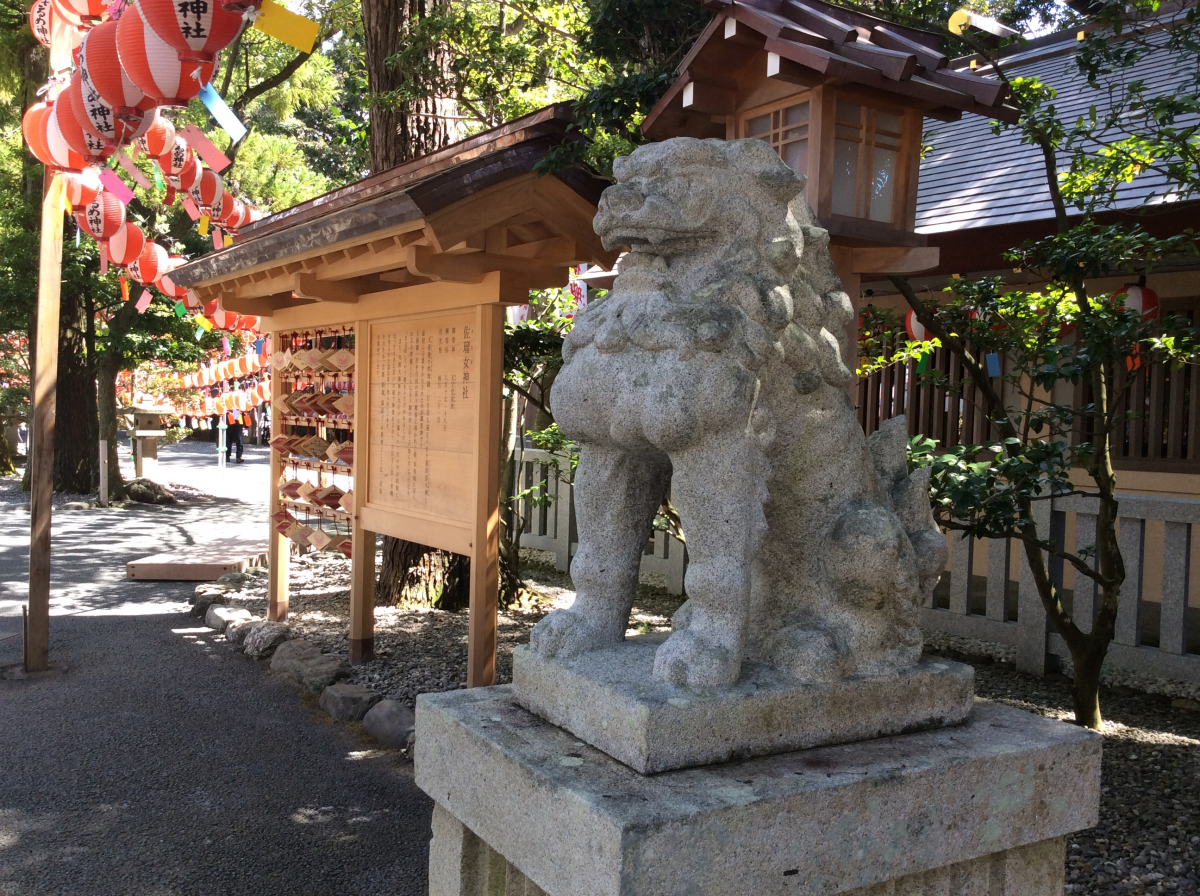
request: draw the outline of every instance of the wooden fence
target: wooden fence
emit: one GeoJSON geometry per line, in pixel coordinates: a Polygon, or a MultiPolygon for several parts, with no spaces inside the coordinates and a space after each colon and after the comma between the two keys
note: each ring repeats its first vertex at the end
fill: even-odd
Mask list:
{"type": "MultiPolygon", "coordinates": [[[[1119,540],[1127,571],[1114,643],[1110,647],[1106,666],[1176,680],[1200,682],[1200,601],[1193,598],[1193,551],[1192,526],[1200,523],[1200,501],[1127,495],[1120,496],[1119,540]]],[[[1018,543],[994,539],[977,542],[951,533],[951,563],[930,605],[921,609],[923,628],[1015,647],[1018,669],[1043,675],[1058,658],[1070,656],[1063,641],[1052,629],[1018,543]]],[[[539,483],[553,499],[538,506],[526,498],[519,508],[525,523],[521,546],[554,553],[558,570],[566,571],[578,546],[571,485],[551,454],[527,448],[518,459],[518,492],[539,483]]],[[[1094,544],[1097,499],[1071,496],[1038,506],[1052,537],[1076,551],[1094,544]]],[[[672,594],[683,594],[686,554],[683,543],[659,530],[648,543],[640,569],[662,576],[672,594]]],[[[1059,561],[1051,561],[1051,569],[1069,610],[1089,630],[1098,602],[1093,582],[1059,561]]]]}
{"type": "MultiPolygon", "coordinates": [[[[565,459],[537,449],[526,448],[517,455],[516,493],[521,493],[537,485],[549,500],[537,502],[528,497],[520,501],[516,508],[524,522],[520,546],[555,553],[557,570],[567,571],[578,548],[578,537],[572,491],[565,459]]],[[[663,577],[669,594],[683,595],[686,564],[686,549],[684,544],[664,531],[655,530],[648,542],[641,561],[641,572],[663,577]]]]}
{"type": "MultiPolygon", "coordinates": [[[[1118,414],[1130,413],[1128,423],[1114,435],[1112,453],[1115,468],[1176,473],[1200,473],[1200,367],[1191,365],[1175,369],[1163,362],[1143,363],[1129,393],[1118,402],[1118,414]]],[[[981,409],[983,405],[977,389],[971,387],[956,395],[953,390],[919,382],[915,361],[894,363],[860,380],[853,395],[859,420],[868,436],[889,418],[906,414],[910,436],[921,433],[944,446],[981,443],[998,436],[981,409]]],[[[941,370],[951,385],[963,381],[963,364],[945,349],[936,349],[926,361],[929,370],[941,370]]],[[[1075,406],[1086,404],[1091,398],[1083,385],[1076,387],[1075,406]]],[[[1091,439],[1086,422],[1075,436],[1075,441],[1091,439]]],[[[1199,311],[1179,312],[1190,321],[1199,311]]]]}

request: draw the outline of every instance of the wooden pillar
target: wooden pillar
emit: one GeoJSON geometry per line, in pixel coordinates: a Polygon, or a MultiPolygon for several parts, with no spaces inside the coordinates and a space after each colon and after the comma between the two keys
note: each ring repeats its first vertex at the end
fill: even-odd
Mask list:
{"type": "Polygon", "coordinates": [[[30,433],[31,457],[30,542],[28,615],[24,647],[24,667],[29,673],[48,669],[50,566],[56,391],[62,267],[63,187],[47,170],[42,204],[35,368],[33,372],[33,395],[30,433]]]}
{"type": "Polygon", "coordinates": [[[353,534],[352,571],[350,601],[349,661],[353,665],[365,663],[373,658],[374,593],[376,580],[375,555],[376,533],[362,528],[356,520],[352,530],[353,534]]]}
{"type": "MultiPolygon", "coordinates": [[[[267,619],[273,621],[285,621],[288,614],[288,578],[289,548],[286,538],[274,530],[274,516],[281,508],[279,489],[279,481],[282,474],[282,463],[280,453],[273,448],[270,452],[270,473],[268,569],[268,596],[267,619]]],[[[281,421],[283,405],[281,400],[284,388],[282,376],[276,374],[273,378],[272,389],[271,439],[280,434],[284,428],[281,421]]],[[[279,345],[279,333],[271,333],[272,349],[279,345]]]]}
{"type": "Polygon", "coordinates": [[[477,371],[478,383],[476,497],[477,504],[472,542],[468,654],[468,687],[489,686],[495,683],[499,573],[499,457],[503,363],[503,327],[505,308],[498,304],[477,305],[477,371]]]}
{"type": "Polygon", "coordinates": [[[354,487],[356,498],[352,529],[352,570],[350,604],[349,660],[353,666],[373,659],[374,598],[376,578],[375,561],[376,532],[362,528],[359,508],[366,500],[366,495],[357,488],[361,472],[367,470],[370,423],[369,417],[370,401],[367,373],[370,363],[369,324],[365,321],[357,321],[355,327],[354,455],[353,461],[354,487]]]}

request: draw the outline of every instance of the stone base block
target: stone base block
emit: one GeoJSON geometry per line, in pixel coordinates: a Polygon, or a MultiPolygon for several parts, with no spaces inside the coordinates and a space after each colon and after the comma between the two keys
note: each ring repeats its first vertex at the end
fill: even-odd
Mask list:
{"type": "Polygon", "coordinates": [[[747,663],[737,684],[728,689],[695,692],[663,683],[652,676],[655,651],[666,635],[634,637],[616,646],[566,659],[543,660],[522,645],[514,651],[513,690],[519,704],[644,774],[962,724],[974,706],[973,668],[945,660],[926,660],[898,678],[849,679],[829,684],[802,682],[763,664],[747,663]]]}
{"type": "Polygon", "coordinates": [[[431,852],[430,896],[479,896],[501,892],[515,896],[907,896],[1062,896],[1064,835],[1096,824],[1099,804],[1101,739],[1093,732],[989,703],[979,703],[966,723],[954,729],[930,731],[644,776],[514,704],[510,686],[421,696],[417,701],[416,781],[437,803],[431,852]]]}

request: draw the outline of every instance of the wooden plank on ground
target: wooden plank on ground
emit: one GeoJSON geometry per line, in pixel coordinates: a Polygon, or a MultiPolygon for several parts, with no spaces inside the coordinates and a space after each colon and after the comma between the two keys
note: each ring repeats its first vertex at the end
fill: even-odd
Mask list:
{"type": "Polygon", "coordinates": [[[127,579],[175,581],[212,581],[229,572],[243,572],[251,566],[266,564],[267,542],[244,539],[224,539],[217,541],[188,546],[131,561],[126,564],[127,579]]]}

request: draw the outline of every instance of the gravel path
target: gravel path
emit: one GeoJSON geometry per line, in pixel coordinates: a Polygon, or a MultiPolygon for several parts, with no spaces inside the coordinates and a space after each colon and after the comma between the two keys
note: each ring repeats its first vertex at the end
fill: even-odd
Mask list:
{"type": "MultiPolygon", "coordinates": [[[[242,505],[213,505],[56,512],[50,659],[67,670],[31,681],[12,678],[21,657],[20,637],[0,626],[0,738],[0,893],[4,896],[240,896],[425,893],[431,802],[413,785],[411,766],[401,753],[385,751],[348,726],[334,726],[290,683],[210,639],[212,633],[186,614],[190,583],[149,583],[124,580],[124,561],[181,544],[212,528],[214,511],[220,524],[238,526],[242,505]]],[[[0,494],[0,594],[21,597],[27,562],[28,516],[17,498],[0,494]]]]}

